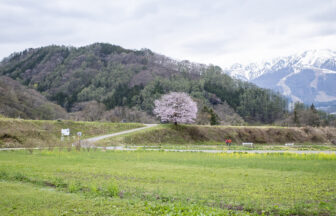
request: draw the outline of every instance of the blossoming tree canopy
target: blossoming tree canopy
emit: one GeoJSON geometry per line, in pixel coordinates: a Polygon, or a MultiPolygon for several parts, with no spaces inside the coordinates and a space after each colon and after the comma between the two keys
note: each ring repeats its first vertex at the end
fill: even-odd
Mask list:
{"type": "Polygon", "coordinates": [[[156,116],[160,118],[162,122],[173,122],[174,124],[183,123],[193,123],[196,118],[197,112],[197,104],[191,98],[188,94],[180,92],[172,92],[162,96],[161,99],[155,101],[155,107],[153,111],[156,116]]]}

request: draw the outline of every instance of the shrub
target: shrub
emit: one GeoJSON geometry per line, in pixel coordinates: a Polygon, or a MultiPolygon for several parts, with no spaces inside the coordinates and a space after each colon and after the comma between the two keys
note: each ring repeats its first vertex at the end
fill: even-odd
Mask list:
{"type": "Polygon", "coordinates": [[[24,174],[17,172],[19,173],[16,173],[13,177],[15,180],[20,181],[28,181],[29,180],[24,174]]]}
{"type": "Polygon", "coordinates": [[[8,173],[6,171],[2,170],[0,172],[0,179],[7,179],[8,177],[8,173]]]}
{"type": "Polygon", "coordinates": [[[106,191],[106,195],[112,197],[118,196],[119,192],[119,188],[118,185],[115,184],[115,183],[111,183],[107,186],[106,191]]]}
{"type": "Polygon", "coordinates": [[[80,191],[82,189],[81,184],[80,182],[73,182],[68,185],[68,190],[70,193],[74,193],[80,191]]]}
{"type": "Polygon", "coordinates": [[[100,193],[100,191],[99,187],[96,186],[98,185],[93,184],[89,185],[89,188],[88,186],[90,193],[97,195],[101,194],[100,193]]]}
{"type": "Polygon", "coordinates": [[[58,177],[57,177],[52,180],[52,184],[56,185],[55,186],[55,187],[60,188],[64,188],[68,185],[63,181],[64,180],[58,177]]]}

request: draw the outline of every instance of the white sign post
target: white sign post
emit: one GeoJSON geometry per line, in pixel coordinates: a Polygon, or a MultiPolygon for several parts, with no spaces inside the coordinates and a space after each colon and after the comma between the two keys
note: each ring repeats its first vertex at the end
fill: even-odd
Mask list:
{"type": "Polygon", "coordinates": [[[68,128],[66,129],[61,129],[61,141],[64,141],[64,137],[67,136],[69,141],[70,131],[70,129],[68,128]]]}
{"type": "Polygon", "coordinates": [[[242,145],[244,146],[248,146],[253,147],[253,143],[251,142],[243,142],[242,145]]]}
{"type": "Polygon", "coordinates": [[[61,135],[64,136],[69,136],[70,134],[70,129],[68,128],[66,129],[61,129],[61,135]]]}

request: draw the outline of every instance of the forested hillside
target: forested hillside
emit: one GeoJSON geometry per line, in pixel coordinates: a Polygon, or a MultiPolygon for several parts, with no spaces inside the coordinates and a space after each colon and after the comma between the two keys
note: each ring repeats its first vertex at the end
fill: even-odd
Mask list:
{"type": "MultiPolygon", "coordinates": [[[[278,119],[282,118],[286,111],[286,100],[278,94],[271,91],[257,87],[253,84],[234,79],[223,73],[220,67],[191,63],[187,61],[177,61],[150,51],[146,49],[140,50],[130,50],[114,45],[98,43],[79,48],[59,46],[51,46],[35,49],[29,49],[19,53],[15,53],[2,61],[0,65],[0,75],[8,76],[21,83],[40,92],[50,100],[62,106],[69,112],[79,112],[85,109],[85,104],[95,104],[103,113],[123,107],[128,111],[132,111],[144,115],[152,115],[153,101],[169,91],[181,91],[190,94],[197,102],[200,110],[198,123],[207,123],[209,114],[215,113],[222,124],[228,123],[241,124],[244,120],[250,122],[271,123],[278,119]]],[[[101,115],[99,115],[90,120],[99,119],[101,115]]]]}
{"type": "Polygon", "coordinates": [[[47,119],[67,118],[67,112],[60,106],[50,102],[45,97],[35,90],[23,86],[18,82],[10,78],[11,77],[0,76],[0,114],[3,114],[9,117],[16,117],[34,119],[47,119]]]}

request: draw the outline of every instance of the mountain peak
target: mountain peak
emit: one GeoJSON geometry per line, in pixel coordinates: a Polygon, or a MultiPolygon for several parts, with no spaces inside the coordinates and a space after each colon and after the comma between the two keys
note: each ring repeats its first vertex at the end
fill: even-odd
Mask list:
{"type": "Polygon", "coordinates": [[[328,49],[312,49],[292,55],[283,57],[279,57],[275,58],[270,61],[266,61],[262,62],[252,63],[244,65],[238,63],[234,64],[230,67],[224,69],[225,72],[234,77],[239,78],[245,80],[252,80],[257,78],[263,74],[289,67],[299,68],[306,67],[324,68],[325,69],[333,70],[334,65],[336,65],[336,52],[332,50],[328,49]]]}
{"type": "Polygon", "coordinates": [[[303,66],[309,66],[320,67],[329,59],[336,59],[336,52],[333,51],[328,49],[324,49],[322,50],[308,50],[300,54],[298,57],[299,60],[297,64],[299,64],[303,66]]]}
{"type": "Polygon", "coordinates": [[[336,82],[336,52],[329,49],[320,49],[322,50],[312,49],[289,56],[275,58],[270,61],[257,64],[258,63],[253,63],[246,65],[235,66],[224,70],[227,73],[234,77],[252,82],[261,87],[268,88],[278,91],[289,97],[293,101],[300,101],[306,103],[311,103],[320,104],[320,107],[328,107],[328,104],[332,104],[336,108],[336,92],[333,84],[336,82]]]}

